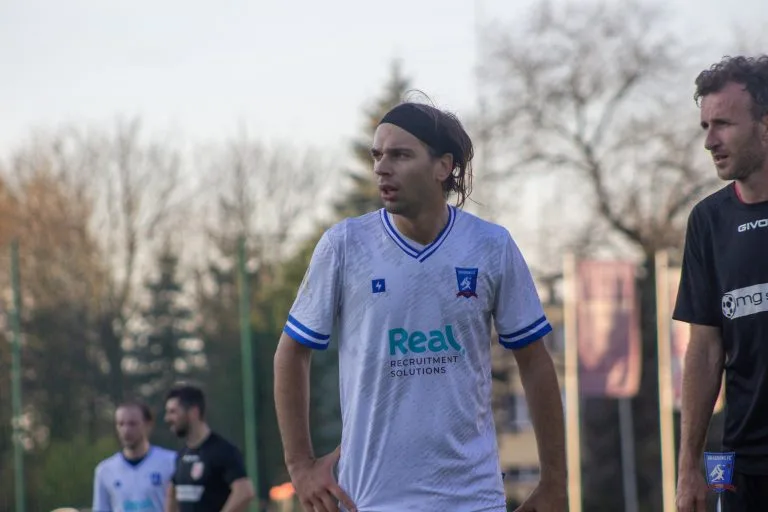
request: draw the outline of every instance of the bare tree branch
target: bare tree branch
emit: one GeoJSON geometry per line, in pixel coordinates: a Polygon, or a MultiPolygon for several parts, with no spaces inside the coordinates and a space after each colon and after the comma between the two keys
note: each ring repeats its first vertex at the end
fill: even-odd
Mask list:
{"type": "MultiPolygon", "coordinates": [[[[529,24],[517,30],[501,29],[483,68],[484,83],[493,91],[488,101],[495,104],[498,114],[492,121],[493,129],[486,132],[490,137],[503,136],[508,153],[517,157],[513,171],[517,178],[536,166],[555,172],[572,171],[590,186],[597,216],[605,220],[613,230],[643,250],[678,243],[669,233],[680,234],[681,212],[713,184],[699,162],[701,137],[694,121],[682,130],[673,113],[693,118],[693,105],[680,106],[680,99],[690,100],[686,95],[670,100],[667,84],[679,83],[683,48],[669,33],[657,29],[663,13],[656,7],[632,2],[613,8],[600,4],[568,5],[557,9],[547,2],[534,12],[529,24]]],[[[505,171],[497,171],[492,178],[497,179],[505,171]]]]}
{"type": "Polygon", "coordinates": [[[329,183],[329,167],[318,155],[311,151],[297,151],[284,147],[268,147],[259,141],[242,135],[229,144],[225,152],[215,156],[210,166],[218,180],[216,188],[218,211],[218,223],[208,226],[209,235],[221,246],[227,246],[226,239],[230,240],[236,235],[246,235],[254,262],[277,261],[312,228],[311,219],[318,217],[316,196],[322,194],[329,183]]]}

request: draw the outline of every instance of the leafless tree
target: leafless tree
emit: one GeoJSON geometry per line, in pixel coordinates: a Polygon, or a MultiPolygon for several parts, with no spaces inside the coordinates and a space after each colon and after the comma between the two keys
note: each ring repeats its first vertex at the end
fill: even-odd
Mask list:
{"type": "Polygon", "coordinates": [[[692,76],[680,73],[686,69],[686,48],[668,32],[661,31],[663,13],[657,8],[629,2],[613,8],[600,4],[569,4],[558,10],[548,3],[539,8],[523,30],[506,32],[497,38],[485,67],[485,79],[495,85],[493,131],[505,142],[507,154],[515,158],[502,173],[519,179],[537,173],[557,173],[562,192],[578,193],[615,232],[646,252],[679,244],[689,204],[717,184],[712,172],[701,164],[701,137],[691,99],[692,76]]]}
{"type": "Polygon", "coordinates": [[[76,432],[87,420],[62,419],[64,410],[72,417],[86,418],[88,408],[99,395],[102,382],[95,354],[100,348],[94,328],[98,314],[98,299],[107,280],[107,270],[103,255],[89,227],[93,209],[85,188],[85,181],[77,177],[88,158],[77,150],[70,133],[63,132],[49,137],[36,137],[15,152],[0,170],[12,198],[8,223],[10,234],[19,240],[21,287],[23,302],[22,319],[25,347],[23,360],[28,411],[36,414],[30,416],[46,422],[53,435],[76,432]]]}
{"type": "MultiPolygon", "coordinates": [[[[607,238],[622,246],[626,255],[640,259],[647,273],[640,283],[644,337],[642,390],[635,400],[639,489],[645,507],[660,508],[655,352],[655,313],[653,261],[657,249],[680,248],[691,205],[719,185],[711,165],[706,163],[692,89],[695,72],[691,68],[691,49],[675,37],[661,7],[635,1],[618,4],[594,3],[541,4],[525,22],[489,30],[492,38],[481,71],[487,92],[488,133],[501,155],[497,179],[533,182],[532,191],[543,185],[556,191],[559,207],[554,203],[549,210],[552,218],[541,223],[557,227],[562,219],[577,236],[569,236],[565,230],[551,232],[541,266],[545,277],[555,278],[563,250],[582,252],[600,250],[607,238]]],[[[605,422],[590,423],[603,409],[586,407],[586,439],[593,444],[587,486],[601,490],[620,471],[611,464],[617,459],[609,455],[614,446],[602,445],[596,429],[605,427],[605,422]]],[[[620,501],[608,505],[606,495],[588,494],[589,507],[622,506],[620,501]]]]}
{"type": "Polygon", "coordinates": [[[323,212],[324,196],[328,193],[333,177],[330,166],[322,155],[312,150],[296,150],[290,147],[270,146],[243,135],[228,144],[223,152],[217,152],[209,165],[204,183],[209,183],[216,195],[215,224],[207,223],[209,233],[220,247],[226,246],[221,237],[233,239],[233,235],[246,237],[252,263],[279,261],[311,232],[314,223],[323,212]]]}

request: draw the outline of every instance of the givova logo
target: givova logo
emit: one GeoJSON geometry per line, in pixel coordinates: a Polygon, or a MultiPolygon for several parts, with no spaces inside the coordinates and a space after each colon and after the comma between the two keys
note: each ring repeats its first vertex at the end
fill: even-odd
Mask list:
{"type": "Polygon", "coordinates": [[[723,295],[721,303],[722,311],[724,316],[729,319],[733,319],[768,311],[768,283],[764,283],[730,291],[723,295]]]}
{"type": "Polygon", "coordinates": [[[768,219],[760,219],[755,221],[751,221],[738,226],[738,232],[743,232],[760,228],[768,228],[768,219]]]}
{"type": "Polygon", "coordinates": [[[391,356],[404,355],[411,353],[422,353],[429,352],[436,353],[453,350],[457,352],[463,352],[462,346],[457,342],[451,325],[447,325],[442,329],[429,331],[428,333],[416,330],[409,333],[406,329],[402,328],[391,329],[388,331],[389,351],[391,356]]]}

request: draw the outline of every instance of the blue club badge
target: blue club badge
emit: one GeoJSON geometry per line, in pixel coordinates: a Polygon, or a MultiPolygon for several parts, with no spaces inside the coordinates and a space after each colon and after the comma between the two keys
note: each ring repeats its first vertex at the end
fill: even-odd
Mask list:
{"type": "Polygon", "coordinates": [[[727,490],[734,491],[735,487],[732,485],[734,461],[735,459],[735,452],[718,453],[714,452],[704,452],[706,478],[710,489],[717,493],[721,493],[727,490]]]}
{"type": "Polygon", "coordinates": [[[476,288],[477,290],[478,268],[462,268],[456,267],[456,273],[458,290],[457,297],[463,297],[467,298],[472,297],[477,297],[476,288]]]}

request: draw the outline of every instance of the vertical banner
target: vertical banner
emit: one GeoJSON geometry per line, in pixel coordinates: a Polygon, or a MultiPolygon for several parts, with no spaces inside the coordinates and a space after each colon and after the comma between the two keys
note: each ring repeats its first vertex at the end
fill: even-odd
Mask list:
{"type": "MultiPolygon", "coordinates": [[[[669,310],[664,312],[670,320],[670,336],[673,403],[675,410],[680,411],[682,402],[682,384],[685,355],[690,338],[690,328],[688,324],[671,319],[677,297],[681,273],[681,267],[668,267],[666,277],[669,300],[669,310]]],[[[724,388],[721,384],[721,389],[713,413],[719,413],[724,407],[724,388]]]]}
{"type": "Polygon", "coordinates": [[[672,375],[672,388],[673,406],[675,410],[680,410],[682,401],[682,381],[685,353],[688,345],[690,332],[688,324],[672,319],[672,316],[677,298],[679,282],[681,274],[681,268],[677,267],[668,267],[667,270],[666,280],[668,293],[668,311],[663,312],[670,320],[669,330],[670,354],[670,363],[672,375]]]}
{"type": "Polygon", "coordinates": [[[637,392],[640,384],[641,354],[638,308],[635,281],[635,264],[631,262],[587,260],[577,263],[576,280],[577,337],[580,393],[585,396],[598,396],[614,398],[632,398],[637,392]]]}

